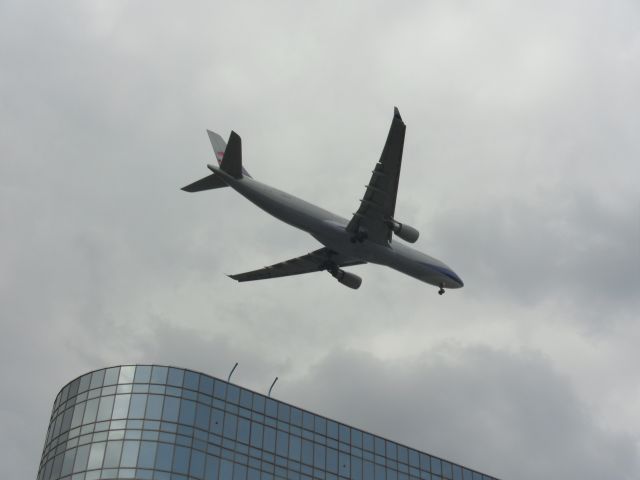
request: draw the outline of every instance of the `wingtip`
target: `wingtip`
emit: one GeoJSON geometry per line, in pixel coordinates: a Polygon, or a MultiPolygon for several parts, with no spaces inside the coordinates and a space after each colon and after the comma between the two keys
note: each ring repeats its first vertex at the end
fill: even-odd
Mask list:
{"type": "Polygon", "coordinates": [[[399,119],[402,120],[402,118],[400,114],[399,110],[397,106],[394,106],[394,117],[399,119]]]}

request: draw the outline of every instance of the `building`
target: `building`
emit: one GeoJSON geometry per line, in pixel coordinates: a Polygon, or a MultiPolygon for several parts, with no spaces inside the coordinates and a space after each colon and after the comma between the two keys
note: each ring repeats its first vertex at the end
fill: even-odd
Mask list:
{"type": "Polygon", "coordinates": [[[138,365],[115,367],[95,371],[77,378],[63,388],[55,399],[37,480],[153,479],[164,480],[305,480],[318,479],[389,480],[440,479],[463,480],[494,480],[488,476],[380,437],[312,413],[201,373],[163,366],[138,365]]]}

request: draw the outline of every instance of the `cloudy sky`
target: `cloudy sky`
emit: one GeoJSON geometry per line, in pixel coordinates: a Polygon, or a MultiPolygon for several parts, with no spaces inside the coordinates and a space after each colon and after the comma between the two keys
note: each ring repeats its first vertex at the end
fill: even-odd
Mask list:
{"type": "Polygon", "coordinates": [[[5,478],[35,478],[53,398],[64,383],[93,368],[132,362],[175,364],[224,377],[238,360],[234,381],[264,393],[277,374],[275,397],[505,479],[576,478],[640,479],[640,145],[640,6],[636,0],[411,1],[237,2],[32,2],[0,0],[0,462],[5,478]],[[395,104],[408,125],[396,216],[422,231],[416,247],[450,264],[465,281],[465,287],[438,297],[437,289],[385,268],[367,265],[351,269],[365,279],[359,291],[348,290],[325,273],[242,285],[225,276],[301,255],[319,247],[312,238],[265,215],[230,189],[187,195],[178,188],[207,174],[205,164],[213,159],[205,128],[227,135],[232,128],[243,137],[245,165],[254,177],[348,217],[355,209],[386,137],[395,104]]]}

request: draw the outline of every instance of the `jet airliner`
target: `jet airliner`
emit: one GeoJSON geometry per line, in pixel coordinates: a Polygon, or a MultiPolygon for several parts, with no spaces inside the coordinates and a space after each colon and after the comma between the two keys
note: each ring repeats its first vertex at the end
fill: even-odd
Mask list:
{"type": "Polygon", "coordinates": [[[296,275],[326,270],[341,283],[353,289],[360,288],[362,278],[342,268],[368,263],[383,265],[437,287],[440,296],[448,289],[462,288],[463,283],[459,276],[447,265],[396,240],[394,235],[409,243],[415,243],[419,236],[418,230],[395,219],[395,208],[406,127],[397,108],[394,108],[394,117],[380,159],[375,167],[357,211],[349,220],[296,197],[253,179],[243,166],[240,136],[232,130],[227,144],[217,133],[207,131],[218,163],[206,165],[213,173],[181,189],[188,192],[195,192],[229,186],[275,218],[308,233],[321,243],[323,247],[308,254],[256,270],[228,276],[241,282],[296,275]]]}

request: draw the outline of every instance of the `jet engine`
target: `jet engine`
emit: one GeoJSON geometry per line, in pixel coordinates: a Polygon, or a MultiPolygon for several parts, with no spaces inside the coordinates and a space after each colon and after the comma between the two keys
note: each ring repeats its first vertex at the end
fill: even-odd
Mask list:
{"type": "Polygon", "coordinates": [[[330,271],[331,275],[338,280],[341,284],[353,289],[358,289],[362,282],[362,278],[352,273],[345,271],[341,269],[337,269],[334,271],[330,271]]]}
{"type": "Polygon", "coordinates": [[[410,243],[415,243],[419,236],[419,231],[416,229],[408,225],[400,223],[394,220],[391,220],[390,224],[393,232],[400,238],[410,243]]]}

